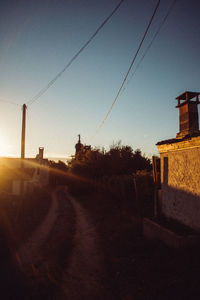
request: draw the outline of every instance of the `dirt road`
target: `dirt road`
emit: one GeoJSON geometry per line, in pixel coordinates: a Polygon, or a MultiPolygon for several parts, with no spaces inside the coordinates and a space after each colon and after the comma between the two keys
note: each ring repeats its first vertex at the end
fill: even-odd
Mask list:
{"type": "Polygon", "coordinates": [[[117,200],[106,195],[96,194],[84,195],[77,200],[69,195],[66,188],[62,188],[56,190],[52,197],[50,208],[45,218],[24,244],[20,246],[13,259],[6,243],[0,236],[0,242],[1,270],[0,275],[2,299],[18,299],[77,300],[81,299],[94,300],[127,300],[136,299],[140,300],[153,299],[174,299],[174,295],[180,299],[196,299],[200,299],[199,284],[200,265],[199,260],[199,248],[176,252],[167,248],[161,243],[147,241],[141,236],[131,210],[127,209],[122,212],[117,200]]]}
{"type": "Polygon", "coordinates": [[[105,271],[103,254],[99,246],[98,235],[87,212],[76,199],[70,196],[66,188],[62,187],[55,190],[52,194],[51,204],[48,212],[45,218],[42,222],[30,236],[28,240],[22,244],[15,253],[13,258],[8,260],[3,271],[7,274],[7,293],[3,299],[20,299],[23,294],[24,299],[72,299],[76,300],[81,299],[112,299],[108,292],[105,288],[107,280],[107,276],[105,271]],[[9,289],[9,284],[14,285],[16,281],[18,287],[13,294],[9,289]]]}
{"type": "Polygon", "coordinates": [[[79,203],[65,191],[66,199],[72,203],[75,213],[76,218],[75,233],[73,243],[73,248],[71,256],[69,258],[69,264],[64,272],[63,281],[63,288],[64,294],[67,299],[107,299],[107,296],[104,290],[104,283],[106,279],[104,267],[103,262],[102,254],[99,248],[98,237],[94,227],[87,213],[79,203]]]}

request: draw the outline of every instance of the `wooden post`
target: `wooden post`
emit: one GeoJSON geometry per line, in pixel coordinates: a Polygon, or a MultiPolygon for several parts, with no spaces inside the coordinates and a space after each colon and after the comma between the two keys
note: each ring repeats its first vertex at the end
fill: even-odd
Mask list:
{"type": "Polygon", "coordinates": [[[26,104],[23,104],[22,111],[22,127],[21,144],[21,177],[20,190],[20,194],[23,195],[24,193],[24,178],[23,180],[24,172],[24,166],[25,150],[25,139],[26,123],[26,111],[27,107],[26,104]]]}
{"type": "Polygon", "coordinates": [[[21,143],[21,159],[24,159],[25,157],[25,139],[26,123],[26,111],[27,107],[26,104],[23,104],[22,111],[22,128],[21,143]]]}
{"type": "Polygon", "coordinates": [[[155,156],[153,156],[152,159],[153,175],[153,179],[156,186],[158,183],[158,179],[157,164],[157,157],[155,156]]]}
{"type": "Polygon", "coordinates": [[[157,193],[158,185],[158,181],[157,164],[156,156],[153,156],[152,159],[153,174],[154,186],[154,216],[157,217],[158,215],[158,194],[157,196],[158,192],[157,193]]]}

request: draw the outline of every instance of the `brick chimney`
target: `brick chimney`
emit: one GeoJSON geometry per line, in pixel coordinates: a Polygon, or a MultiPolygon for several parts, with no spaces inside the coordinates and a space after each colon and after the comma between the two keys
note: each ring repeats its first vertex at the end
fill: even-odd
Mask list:
{"type": "Polygon", "coordinates": [[[44,152],[44,148],[43,147],[39,147],[39,154],[38,158],[41,159],[43,159],[44,152]]]}
{"type": "Polygon", "coordinates": [[[179,139],[183,138],[187,135],[191,135],[194,133],[200,132],[199,131],[198,110],[197,106],[200,102],[199,101],[199,95],[200,93],[187,91],[186,92],[177,97],[176,99],[178,103],[176,107],[179,108],[179,133],[177,133],[176,138],[179,139]]]}

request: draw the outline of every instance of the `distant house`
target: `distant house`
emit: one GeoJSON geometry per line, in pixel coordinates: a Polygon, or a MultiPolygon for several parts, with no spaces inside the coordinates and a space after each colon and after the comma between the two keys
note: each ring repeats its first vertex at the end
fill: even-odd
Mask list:
{"type": "Polygon", "coordinates": [[[0,191],[4,191],[12,194],[19,195],[22,191],[25,193],[33,191],[34,187],[38,186],[42,187],[48,185],[49,181],[49,164],[48,159],[44,159],[43,156],[44,148],[39,148],[39,152],[35,158],[27,158],[23,160],[19,158],[14,158],[0,157],[0,191]]]}
{"type": "Polygon", "coordinates": [[[173,219],[196,230],[200,231],[200,136],[198,116],[199,93],[191,92],[186,91],[186,92],[176,98],[178,102],[176,107],[179,109],[179,125],[180,129],[175,138],[156,143],[160,154],[161,166],[161,187],[162,191],[161,214],[168,218],[173,219]]]}

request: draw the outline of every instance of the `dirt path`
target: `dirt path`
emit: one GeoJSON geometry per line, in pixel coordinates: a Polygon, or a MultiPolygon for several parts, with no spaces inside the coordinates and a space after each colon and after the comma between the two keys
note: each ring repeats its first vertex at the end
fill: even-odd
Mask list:
{"type": "Polygon", "coordinates": [[[20,247],[16,253],[16,260],[24,277],[19,278],[23,285],[17,290],[18,296],[24,289],[26,279],[33,282],[29,288],[27,284],[27,298],[31,295],[32,299],[57,299],[61,300],[68,299],[78,300],[103,299],[113,299],[106,288],[107,284],[107,276],[104,266],[103,252],[99,246],[99,237],[90,219],[86,210],[72,197],[68,194],[67,189],[62,187],[53,193],[49,211],[46,217],[33,233],[29,239],[20,247]]]}
{"type": "Polygon", "coordinates": [[[63,288],[65,296],[63,299],[74,299],[72,300],[81,299],[108,299],[104,291],[103,287],[105,279],[105,275],[103,267],[103,263],[98,244],[98,237],[94,227],[91,222],[86,212],[80,204],[72,197],[66,191],[66,195],[67,199],[71,202],[74,208],[76,217],[76,230],[73,243],[74,245],[71,257],[69,259],[69,263],[64,275],[63,280],[63,288]]]}

